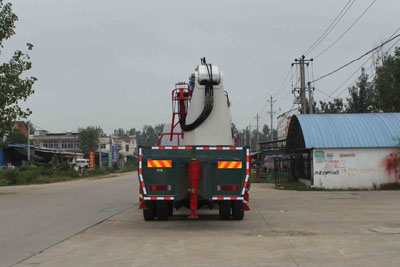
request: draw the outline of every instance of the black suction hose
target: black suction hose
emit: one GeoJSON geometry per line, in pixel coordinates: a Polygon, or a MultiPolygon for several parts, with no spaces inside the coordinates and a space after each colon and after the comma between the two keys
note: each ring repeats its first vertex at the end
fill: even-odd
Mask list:
{"type": "Polygon", "coordinates": [[[182,130],[185,131],[191,131],[195,129],[203,123],[207,118],[210,114],[213,108],[213,89],[212,70],[212,66],[211,64],[207,64],[205,58],[201,58],[201,64],[206,65],[209,76],[210,79],[207,82],[205,86],[205,98],[204,107],[202,112],[196,120],[190,124],[186,124],[186,115],[182,118],[180,118],[180,125],[182,130]]]}

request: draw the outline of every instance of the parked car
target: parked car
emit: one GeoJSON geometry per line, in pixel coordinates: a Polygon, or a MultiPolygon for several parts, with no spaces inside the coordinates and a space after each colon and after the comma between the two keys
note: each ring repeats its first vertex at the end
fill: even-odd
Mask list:
{"type": "Polygon", "coordinates": [[[89,166],[89,159],[77,159],[76,161],[76,165],[80,168],[88,168],[89,166]]]}

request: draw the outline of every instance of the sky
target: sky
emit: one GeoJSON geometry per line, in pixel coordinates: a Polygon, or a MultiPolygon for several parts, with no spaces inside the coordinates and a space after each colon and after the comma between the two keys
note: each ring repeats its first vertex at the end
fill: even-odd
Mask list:
{"type": "MultiPolygon", "coordinates": [[[[34,43],[34,50],[30,53],[33,67],[29,74],[39,78],[34,87],[35,93],[22,105],[34,111],[29,120],[40,127],[50,131],[67,131],[91,125],[101,126],[107,134],[118,128],[129,129],[133,127],[140,129],[147,124],[152,125],[171,122],[171,92],[176,82],[186,81],[199,63],[201,57],[206,57],[208,62],[218,65],[224,74],[224,84],[232,103],[231,110],[233,122],[240,128],[256,124],[256,113],[260,116],[259,126],[269,122],[267,99],[272,95],[277,100],[274,104],[275,116],[293,107],[291,80],[296,80],[295,67],[290,71],[292,62],[303,54],[320,36],[349,0],[245,0],[213,0],[191,1],[186,0],[152,1],[121,0],[115,1],[93,0],[13,0],[13,9],[19,18],[16,27],[16,35],[5,43],[4,53],[0,56],[0,62],[6,61],[15,49],[23,49],[26,42],[34,43]],[[289,72],[288,82],[283,84],[289,72]]],[[[314,58],[313,65],[308,67],[307,78],[317,78],[337,68],[383,42],[400,26],[398,12],[400,5],[398,0],[377,0],[359,21],[338,42],[319,57],[314,57],[339,37],[361,14],[373,0],[356,0],[332,31],[307,57],[314,58]]],[[[357,73],[366,58],[316,83],[315,100],[324,100],[353,73],[357,73]]],[[[356,79],[356,74],[337,92],[346,97],[346,87],[356,79]]],[[[372,64],[370,59],[364,66],[368,68],[372,64]]]]}

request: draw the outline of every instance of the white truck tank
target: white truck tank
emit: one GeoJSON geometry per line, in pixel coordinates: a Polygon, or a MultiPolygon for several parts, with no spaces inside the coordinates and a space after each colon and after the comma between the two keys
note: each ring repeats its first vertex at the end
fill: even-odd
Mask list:
{"type": "Polygon", "coordinates": [[[186,125],[193,123],[199,116],[202,112],[205,105],[205,92],[206,86],[201,84],[203,84],[210,79],[210,74],[212,72],[213,90],[213,106],[212,110],[205,121],[204,121],[196,128],[190,131],[184,131],[182,142],[185,146],[197,145],[216,146],[232,146],[233,144],[231,128],[231,120],[228,99],[223,84],[223,76],[218,67],[213,65],[210,73],[206,66],[207,65],[199,65],[195,72],[195,84],[192,96],[186,117],[186,125]]]}

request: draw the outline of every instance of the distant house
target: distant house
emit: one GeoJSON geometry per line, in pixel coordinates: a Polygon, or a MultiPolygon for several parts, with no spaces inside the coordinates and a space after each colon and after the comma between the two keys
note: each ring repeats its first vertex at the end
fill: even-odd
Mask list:
{"type": "Polygon", "coordinates": [[[40,148],[46,148],[64,152],[76,152],[76,153],[80,152],[79,136],[77,132],[50,132],[42,130],[37,130],[32,139],[33,144],[40,148]]]}
{"type": "Polygon", "coordinates": [[[133,138],[132,137],[128,137],[126,138],[119,138],[115,141],[119,148],[119,154],[123,156],[131,156],[135,154],[135,142],[133,138]]]}
{"type": "Polygon", "coordinates": [[[27,139],[29,135],[28,131],[28,128],[24,121],[15,121],[14,124],[14,130],[21,133],[22,133],[27,139]]]}

